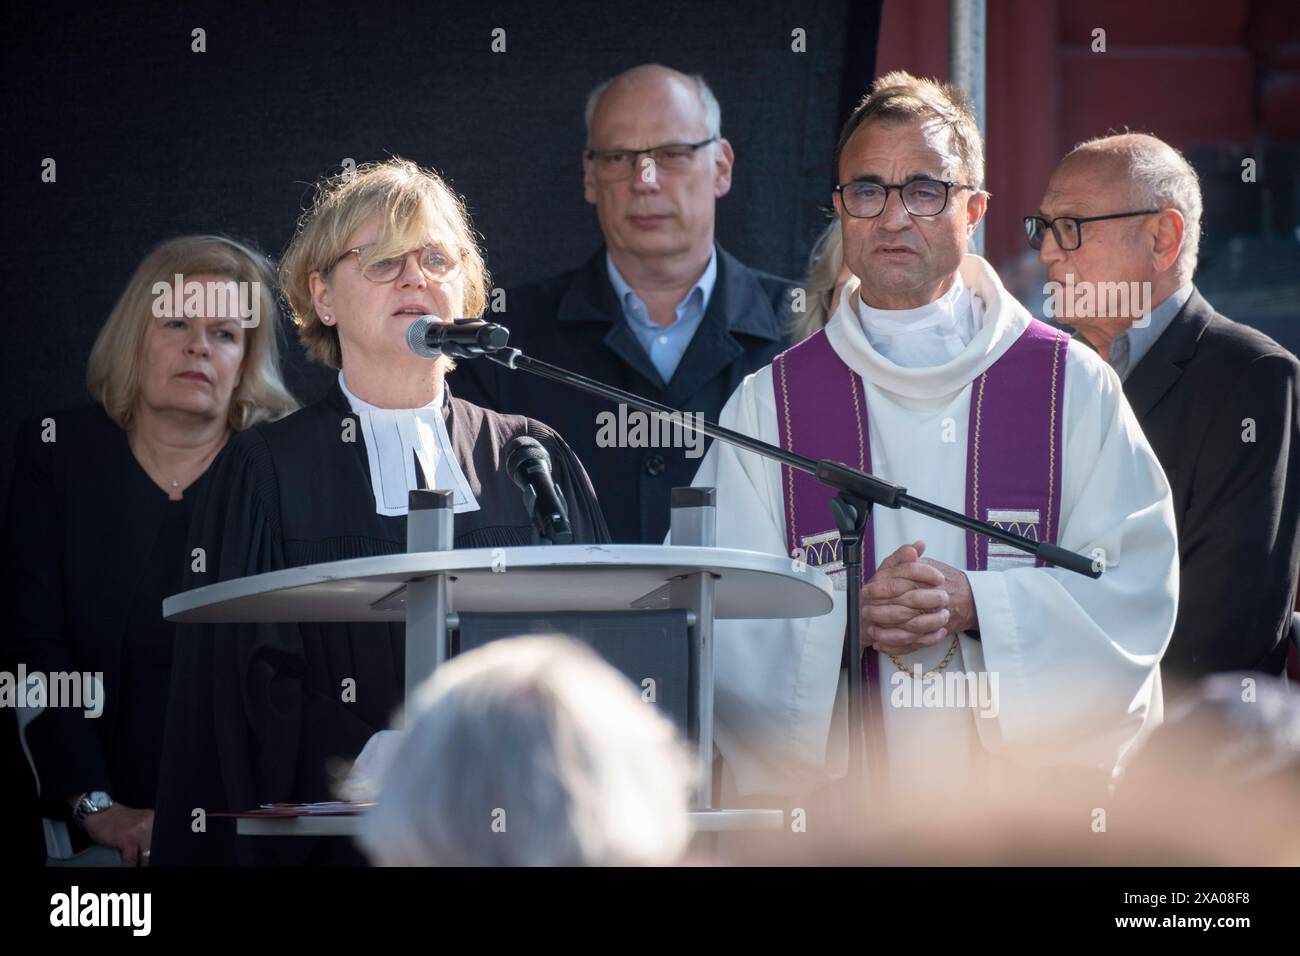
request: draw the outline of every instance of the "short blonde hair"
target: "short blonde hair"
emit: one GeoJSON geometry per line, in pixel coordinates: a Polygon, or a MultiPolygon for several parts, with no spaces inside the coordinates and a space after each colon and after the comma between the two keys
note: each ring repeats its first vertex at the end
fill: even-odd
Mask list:
{"type": "Polygon", "coordinates": [[[155,284],[173,285],[175,276],[210,274],[245,283],[258,291],[256,325],[246,326],[241,380],[231,396],[228,418],[230,427],[238,432],[262,421],[278,419],[298,408],[298,403],[285,387],[281,372],[274,270],[264,255],[252,247],[221,235],[187,235],[168,240],[155,247],[139,264],[94,342],[87,369],[87,388],[113,421],[124,429],[131,429],[140,391],[141,361],[146,333],[155,316],[155,284]]]}
{"type": "Polygon", "coordinates": [[[327,271],[346,251],[347,238],[376,212],[384,216],[384,233],[368,256],[375,259],[398,254],[423,244],[433,222],[446,226],[462,256],[466,279],[464,314],[469,317],[480,316],[487,306],[489,279],[484,258],[463,200],[436,172],[399,157],[380,163],[369,163],[319,181],[315,202],[301,217],[294,236],[282,260],[280,274],[282,291],[303,347],[310,358],[331,368],[341,368],[341,348],[337,326],[323,324],[313,305],[309,279],[312,273],[327,271]]]}
{"type": "Polygon", "coordinates": [[[839,163],[844,147],[855,132],[867,122],[874,119],[885,122],[937,122],[948,131],[953,152],[959,157],[965,175],[972,186],[982,189],[984,174],[983,146],[971,101],[960,88],[952,84],[915,76],[899,69],[883,75],[875,81],[869,94],[863,98],[844,125],[834,153],[835,177],[839,178],[839,163]]]}

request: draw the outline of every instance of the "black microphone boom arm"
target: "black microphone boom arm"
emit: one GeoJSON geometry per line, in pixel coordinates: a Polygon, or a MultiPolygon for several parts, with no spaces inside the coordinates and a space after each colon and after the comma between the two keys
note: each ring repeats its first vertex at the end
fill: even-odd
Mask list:
{"type": "Polygon", "coordinates": [[[844,637],[844,657],[848,662],[848,780],[851,793],[863,793],[867,782],[877,804],[888,803],[888,767],[878,682],[866,680],[864,672],[869,665],[861,639],[859,578],[863,562],[863,535],[873,504],[894,508],[906,508],[1007,544],[1058,567],[1093,578],[1101,577],[1100,563],[1046,542],[1040,543],[910,495],[902,487],[832,460],[813,460],[708,421],[527,356],[515,348],[485,350],[483,356],[509,369],[522,369],[551,380],[684,424],[687,428],[805,472],[838,492],[829,504],[842,540],[846,583],[846,625],[844,637]]]}
{"type": "Polygon", "coordinates": [[[907,494],[905,488],[834,461],[811,459],[667,406],[525,355],[518,349],[505,348],[483,353],[483,357],[512,370],[520,369],[591,393],[611,401],[624,403],[648,413],[671,417],[674,423],[681,421],[683,426],[812,475],[823,483],[852,498],[868,504],[878,504],[894,509],[905,508],[1012,546],[1045,562],[1095,579],[1101,577],[1102,569],[1099,561],[1047,542],[1039,542],[1004,530],[994,525],[907,494]]]}

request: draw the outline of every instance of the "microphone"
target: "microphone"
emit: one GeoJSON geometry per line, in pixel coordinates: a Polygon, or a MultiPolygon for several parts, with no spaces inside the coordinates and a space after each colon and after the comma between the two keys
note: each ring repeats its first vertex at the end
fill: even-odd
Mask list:
{"type": "Polygon", "coordinates": [[[545,448],[535,439],[523,434],[513,439],[506,447],[506,467],[511,480],[523,491],[525,507],[529,512],[541,541],[559,545],[573,543],[573,535],[563,497],[552,479],[550,457],[545,448]]]}
{"type": "Polygon", "coordinates": [[[428,359],[443,354],[458,358],[473,358],[505,348],[509,337],[509,330],[503,326],[472,318],[456,318],[449,324],[441,322],[437,316],[426,315],[418,318],[409,326],[406,335],[408,347],[415,354],[428,359]]]}

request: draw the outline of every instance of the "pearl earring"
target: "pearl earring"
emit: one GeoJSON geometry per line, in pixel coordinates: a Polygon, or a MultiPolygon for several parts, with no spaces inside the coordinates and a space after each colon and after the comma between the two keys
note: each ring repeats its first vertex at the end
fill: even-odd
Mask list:
{"type": "Polygon", "coordinates": [[[323,323],[328,325],[332,324],[333,320],[332,316],[328,315],[324,315],[322,318],[323,323]]]}

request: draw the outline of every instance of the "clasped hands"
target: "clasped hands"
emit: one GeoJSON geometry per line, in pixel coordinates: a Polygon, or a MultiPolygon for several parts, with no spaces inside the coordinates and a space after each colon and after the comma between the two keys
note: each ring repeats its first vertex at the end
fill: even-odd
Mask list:
{"type": "Polygon", "coordinates": [[[923,557],[925,542],[918,541],[899,548],[882,561],[861,592],[861,644],[885,653],[905,654],[933,645],[958,632],[979,628],[972,591],[965,572],[936,560],[923,557]]]}

